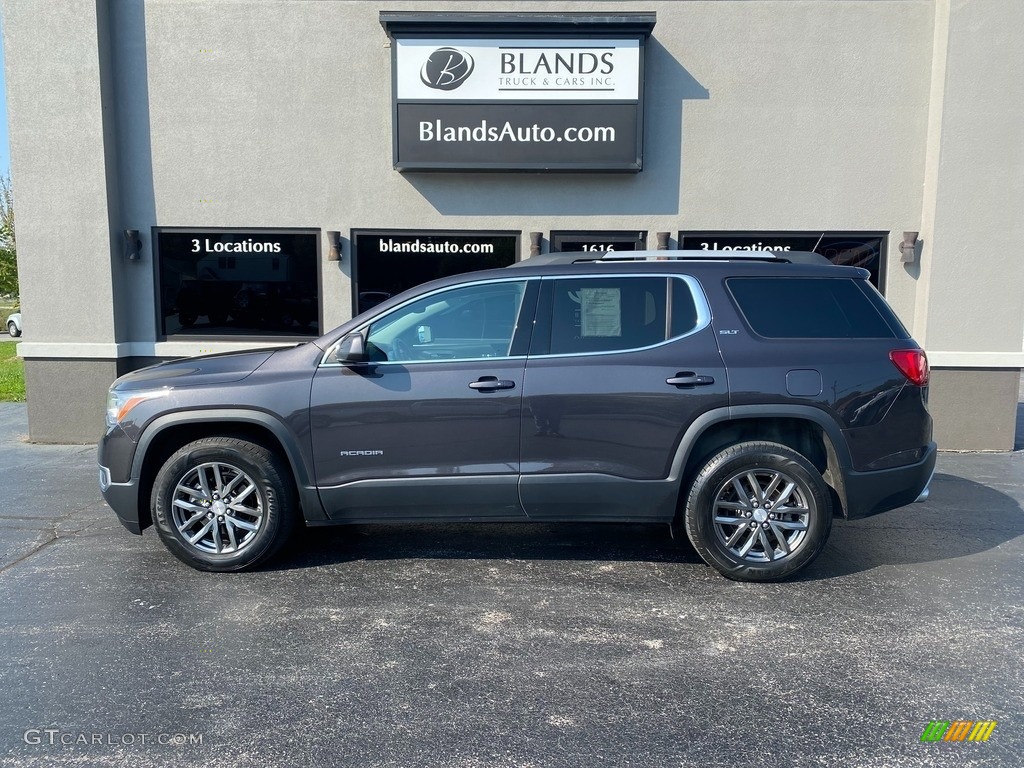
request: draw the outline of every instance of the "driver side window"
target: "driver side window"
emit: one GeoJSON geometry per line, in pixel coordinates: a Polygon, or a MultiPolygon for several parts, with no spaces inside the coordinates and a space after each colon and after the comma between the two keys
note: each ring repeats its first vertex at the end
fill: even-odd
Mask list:
{"type": "Polygon", "coordinates": [[[367,349],[371,362],[403,362],[442,360],[462,360],[509,356],[511,346],[526,285],[525,281],[503,281],[494,283],[463,286],[432,294],[396,309],[370,325],[367,338],[367,349]]]}

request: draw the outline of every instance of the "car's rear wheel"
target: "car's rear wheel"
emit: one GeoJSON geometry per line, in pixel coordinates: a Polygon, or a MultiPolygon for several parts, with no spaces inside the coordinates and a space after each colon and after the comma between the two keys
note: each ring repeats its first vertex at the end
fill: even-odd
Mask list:
{"type": "Polygon", "coordinates": [[[830,491],[820,473],[806,457],[784,445],[768,442],[746,442],[729,447],[709,459],[696,476],[686,500],[684,515],[688,537],[704,560],[728,578],[741,581],[775,581],[791,575],[812,562],[822,550],[830,532],[833,512],[830,491]]]}
{"type": "Polygon", "coordinates": [[[14,322],[9,322],[7,327],[10,337],[17,337],[21,335],[21,331],[14,322]]]}
{"type": "Polygon", "coordinates": [[[195,441],[175,452],[161,468],[154,482],[152,501],[157,530],[166,547],[179,559],[197,569],[211,571],[238,571],[252,568],[268,559],[283,546],[292,529],[296,510],[295,492],[284,461],[263,446],[235,438],[213,437],[195,441]]]}

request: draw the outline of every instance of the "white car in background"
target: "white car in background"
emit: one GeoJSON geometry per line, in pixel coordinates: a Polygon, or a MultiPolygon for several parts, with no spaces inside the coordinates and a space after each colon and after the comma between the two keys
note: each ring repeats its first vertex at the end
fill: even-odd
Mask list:
{"type": "Polygon", "coordinates": [[[6,323],[8,332],[11,337],[19,337],[22,333],[22,318],[20,312],[16,312],[8,316],[6,323]]]}

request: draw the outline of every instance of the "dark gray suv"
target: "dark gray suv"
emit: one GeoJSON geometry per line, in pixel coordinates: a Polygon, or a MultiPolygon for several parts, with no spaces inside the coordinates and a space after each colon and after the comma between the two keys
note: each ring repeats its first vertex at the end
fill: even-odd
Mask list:
{"type": "Polygon", "coordinates": [[[602,521],[682,524],[701,557],[727,577],[755,582],[782,579],[811,562],[823,548],[835,514],[858,519],[924,498],[936,459],[927,404],[927,358],[859,268],[833,266],[816,254],[776,252],[717,258],[703,252],[658,252],[603,258],[591,253],[535,257],[509,268],[458,275],[420,286],[383,302],[319,339],[293,348],[215,355],[162,364],[122,376],[109,390],[106,433],[98,447],[102,495],[132,533],[153,524],[172,554],[196,568],[220,572],[250,568],[273,556],[299,520],[309,526],[392,521],[602,521]]]}

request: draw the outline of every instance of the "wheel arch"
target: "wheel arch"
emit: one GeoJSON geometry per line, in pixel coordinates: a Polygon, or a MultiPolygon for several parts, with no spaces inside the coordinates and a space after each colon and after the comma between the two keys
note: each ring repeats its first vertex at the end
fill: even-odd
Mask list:
{"type": "Polygon", "coordinates": [[[789,447],[805,456],[820,472],[834,494],[833,502],[845,517],[847,513],[847,497],[844,478],[852,463],[845,440],[837,423],[826,412],[811,406],[764,406],[754,405],[720,408],[702,414],[685,433],[676,454],[671,474],[679,481],[681,503],[689,492],[689,487],[704,464],[726,446],[740,442],[759,441],[775,442],[789,447]]]}
{"type": "Polygon", "coordinates": [[[325,519],[319,497],[309,479],[310,474],[297,441],[280,421],[266,413],[242,409],[192,411],[178,412],[160,417],[147,426],[140,439],[134,456],[131,477],[138,481],[140,527],[145,528],[152,524],[150,497],[157,473],[170,456],[180,447],[196,440],[209,437],[229,437],[245,440],[258,444],[284,458],[288,465],[303,517],[308,521],[325,519]]]}

